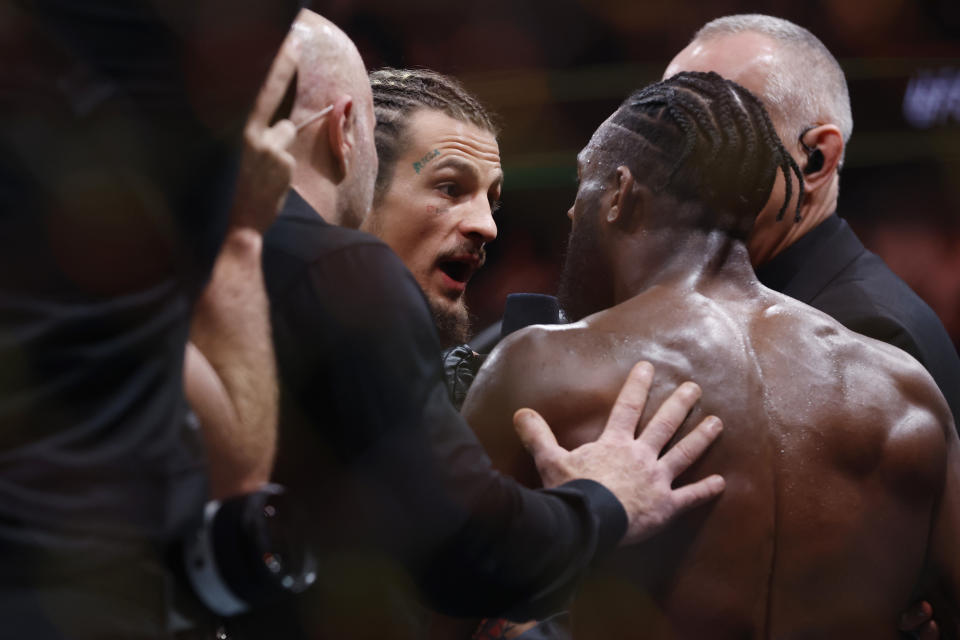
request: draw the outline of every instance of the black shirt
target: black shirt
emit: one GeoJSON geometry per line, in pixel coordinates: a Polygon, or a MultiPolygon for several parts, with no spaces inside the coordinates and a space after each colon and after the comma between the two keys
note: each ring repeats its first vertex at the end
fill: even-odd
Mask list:
{"type": "MultiPolygon", "coordinates": [[[[359,633],[356,625],[399,624],[389,613],[400,593],[415,583],[437,609],[456,615],[541,615],[561,605],[581,572],[597,554],[615,545],[626,529],[623,507],[602,485],[581,479],[551,491],[529,491],[495,472],[472,432],[448,400],[441,376],[440,346],[424,296],[409,271],[387,246],[371,235],[327,224],[293,191],[284,210],[265,238],[264,265],[282,384],[282,407],[277,478],[307,502],[321,558],[319,594],[307,615],[337,617],[353,603],[365,614],[351,617],[350,630],[359,633]]],[[[329,619],[316,624],[329,629],[329,619]]]]}

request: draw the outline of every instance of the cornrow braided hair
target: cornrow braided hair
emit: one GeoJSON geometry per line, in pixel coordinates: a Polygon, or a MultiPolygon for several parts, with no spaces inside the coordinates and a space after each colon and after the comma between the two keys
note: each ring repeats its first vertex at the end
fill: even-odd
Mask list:
{"type": "Polygon", "coordinates": [[[375,201],[380,199],[391,182],[396,159],[402,154],[407,124],[411,115],[419,109],[431,109],[443,112],[454,119],[473,124],[480,128],[496,134],[497,130],[491,115],[457,80],[426,69],[405,69],[383,68],[370,73],[369,78],[372,90],[376,120],[375,141],[379,164],[375,190],[375,201]]]}
{"type": "MultiPolygon", "coordinates": [[[[716,219],[703,222],[745,237],[769,198],[778,169],[786,178],[786,197],[777,215],[777,221],[782,219],[793,194],[793,174],[796,178],[802,195],[804,182],[801,171],[780,140],[762,103],[745,88],[714,73],[683,72],[667,80],[650,85],[632,94],[612,117],[611,123],[627,130],[642,140],[623,147],[632,158],[635,172],[654,192],[665,192],[681,199],[703,203],[716,219]]],[[[794,219],[800,221],[800,201],[798,197],[794,219]]]]}

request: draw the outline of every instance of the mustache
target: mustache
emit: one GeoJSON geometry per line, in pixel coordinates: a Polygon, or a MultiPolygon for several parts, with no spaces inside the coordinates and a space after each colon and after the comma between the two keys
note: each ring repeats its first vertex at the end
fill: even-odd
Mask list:
{"type": "Polygon", "coordinates": [[[448,260],[456,258],[469,257],[477,261],[476,269],[480,269],[485,263],[486,259],[486,249],[484,243],[479,243],[465,241],[452,248],[445,251],[438,257],[438,261],[448,260]]]}

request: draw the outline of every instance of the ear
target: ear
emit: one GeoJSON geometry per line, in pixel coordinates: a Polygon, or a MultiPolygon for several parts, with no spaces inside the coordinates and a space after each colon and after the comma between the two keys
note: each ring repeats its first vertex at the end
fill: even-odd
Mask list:
{"type": "Polygon", "coordinates": [[[844,143],[841,131],[835,125],[827,124],[808,129],[800,138],[801,152],[806,156],[801,159],[800,166],[804,179],[806,191],[812,193],[829,183],[838,170],[844,150],[844,143]]]}
{"type": "Polygon", "coordinates": [[[356,143],[356,120],[354,116],[354,104],[351,96],[340,96],[334,103],[333,109],[329,116],[328,133],[330,149],[333,158],[337,181],[342,180],[349,171],[354,148],[356,143]]]}
{"type": "Polygon", "coordinates": [[[644,205],[646,191],[644,187],[635,181],[629,168],[622,165],[617,167],[615,176],[616,182],[616,188],[606,215],[606,222],[628,230],[632,229],[641,216],[641,212],[635,210],[644,205]]]}

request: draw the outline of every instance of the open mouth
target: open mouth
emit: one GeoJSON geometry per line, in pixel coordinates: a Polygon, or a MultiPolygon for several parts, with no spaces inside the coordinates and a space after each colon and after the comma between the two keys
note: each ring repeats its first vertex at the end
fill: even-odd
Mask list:
{"type": "Polygon", "coordinates": [[[466,284],[472,275],[474,268],[473,264],[465,261],[450,260],[440,261],[438,268],[452,280],[459,283],[466,284]]]}

